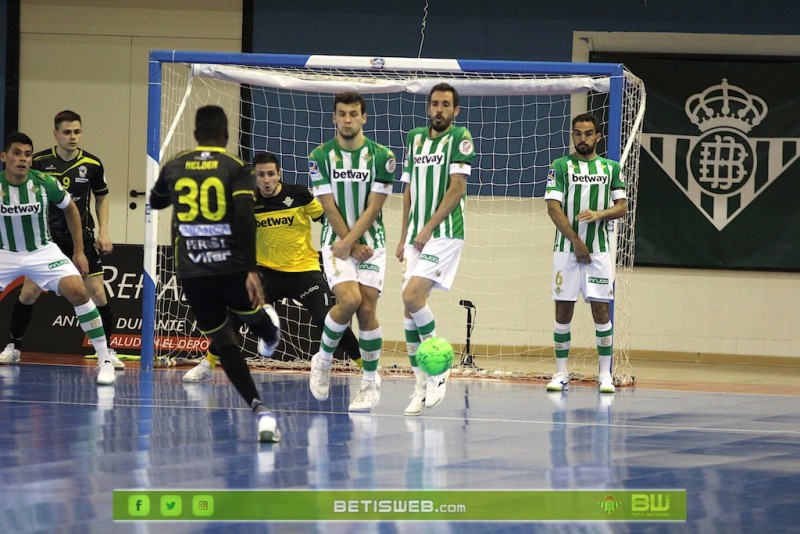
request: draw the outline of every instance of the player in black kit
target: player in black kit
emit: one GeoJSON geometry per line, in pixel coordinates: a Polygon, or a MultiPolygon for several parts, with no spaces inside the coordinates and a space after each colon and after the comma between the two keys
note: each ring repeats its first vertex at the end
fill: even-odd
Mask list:
{"type": "Polygon", "coordinates": [[[256,226],[253,209],[255,180],[252,168],[224,150],[228,140],[228,122],[224,110],[220,106],[210,105],[199,108],[196,113],[194,135],[198,145],[195,149],[181,153],[164,165],[150,195],[150,208],[159,209],[174,206],[172,232],[178,276],[189,304],[195,315],[199,329],[210,338],[219,355],[221,364],[227,376],[257,417],[258,440],[264,442],[280,441],[276,418],[262,403],[240,347],[237,331],[228,317],[229,311],[237,316],[261,339],[262,355],[269,356],[277,346],[280,335],[277,316],[271,306],[265,305],[262,285],[256,268],[255,251],[256,226]]]}

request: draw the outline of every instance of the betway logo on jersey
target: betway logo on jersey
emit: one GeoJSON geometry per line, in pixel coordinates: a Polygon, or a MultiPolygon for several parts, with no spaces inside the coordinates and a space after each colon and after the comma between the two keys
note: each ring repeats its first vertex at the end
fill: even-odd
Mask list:
{"type": "Polygon", "coordinates": [[[425,155],[418,155],[414,156],[414,161],[415,165],[442,165],[444,158],[444,154],[429,154],[425,155]]]}
{"type": "Polygon", "coordinates": [[[369,170],[363,169],[332,169],[332,179],[338,181],[358,181],[365,182],[369,180],[371,174],[369,170]]]}
{"type": "Polygon", "coordinates": [[[0,204],[0,214],[5,215],[17,216],[20,215],[38,215],[41,210],[41,205],[37,203],[31,204],[8,205],[0,204]]]}
{"type": "Polygon", "coordinates": [[[288,216],[286,217],[273,217],[257,220],[256,223],[257,227],[267,227],[282,226],[286,225],[292,227],[295,216],[288,216]]]}
{"type": "Polygon", "coordinates": [[[572,184],[604,184],[608,182],[609,176],[601,174],[572,174],[570,179],[572,184]]]}

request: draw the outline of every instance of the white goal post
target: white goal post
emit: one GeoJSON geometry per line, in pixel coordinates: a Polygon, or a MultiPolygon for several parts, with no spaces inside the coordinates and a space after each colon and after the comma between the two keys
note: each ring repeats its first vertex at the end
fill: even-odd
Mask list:
{"type": "MultiPolygon", "coordinates": [[[[631,383],[629,313],[639,166],[639,140],[645,104],[644,84],[621,64],[221,53],[159,50],[150,53],[147,190],[152,189],[161,162],[195,145],[192,136],[194,111],[203,104],[220,104],[228,113],[231,131],[228,151],[248,161],[259,151],[271,151],[280,158],[286,182],[308,184],[307,156],[316,146],[335,135],[332,120],[333,94],[348,90],[359,91],[368,102],[365,135],[393,149],[399,160],[403,157],[405,134],[413,127],[427,124],[426,101],[431,86],[446,81],[458,89],[461,99],[456,124],[468,127],[475,140],[476,157],[468,183],[465,248],[454,287],[447,293],[435,291],[429,302],[437,320],[437,333],[451,341],[465,364],[454,371],[463,375],[543,378],[553,372],[553,303],[550,297],[552,244],[555,229],[546,212],[543,196],[548,167],[553,160],[571,152],[571,118],[584,111],[595,113],[603,124],[604,140],[598,152],[621,163],[628,190],[629,213],[616,223],[617,282],[614,309],[615,335],[615,381],[622,386],[631,383]]],[[[142,366],[202,354],[204,347],[180,292],[171,259],[168,212],[158,215],[147,205],[144,262],[142,366]]],[[[384,207],[387,242],[388,269],[378,312],[385,340],[381,369],[408,369],[403,330],[399,263],[393,260],[402,224],[399,182],[384,207]]],[[[297,304],[283,301],[279,308],[287,335],[277,360],[303,368],[319,336],[297,304]]],[[[570,367],[576,378],[596,376],[597,358],[589,306],[578,305],[574,318],[570,367]]],[[[244,350],[254,353],[254,340],[245,332],[244,350]]],[[[252,364],[269,364],[253,358],[252,364]]]]}

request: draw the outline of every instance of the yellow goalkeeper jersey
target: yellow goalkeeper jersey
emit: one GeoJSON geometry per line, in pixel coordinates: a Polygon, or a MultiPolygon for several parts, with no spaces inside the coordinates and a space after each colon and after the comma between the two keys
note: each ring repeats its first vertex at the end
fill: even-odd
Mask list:
{"type": "Polygon", "coordinates": [[[259,265],[278,271],[291,272],[320,271],[318,254],[311,243],[311,224],[323,216],[323,208],[305,186],[283,183],[281,191],[274,197],[266,198],[256,192],[255,216],[257,228],[256,251],[256,260],[259,265]]]}

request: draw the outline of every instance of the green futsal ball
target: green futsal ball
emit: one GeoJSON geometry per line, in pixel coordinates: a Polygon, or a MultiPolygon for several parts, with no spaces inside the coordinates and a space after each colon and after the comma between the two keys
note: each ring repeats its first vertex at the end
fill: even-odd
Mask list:
{"type": "Polygon", "coordinates": [[[433,337],[427,339],[421,343],[417,351],[416,356],[417,364],[423,371],[429,375],[439,375],[451,368],[454,353],[453,348],[447,340],[441,337],[433,337]]]}

